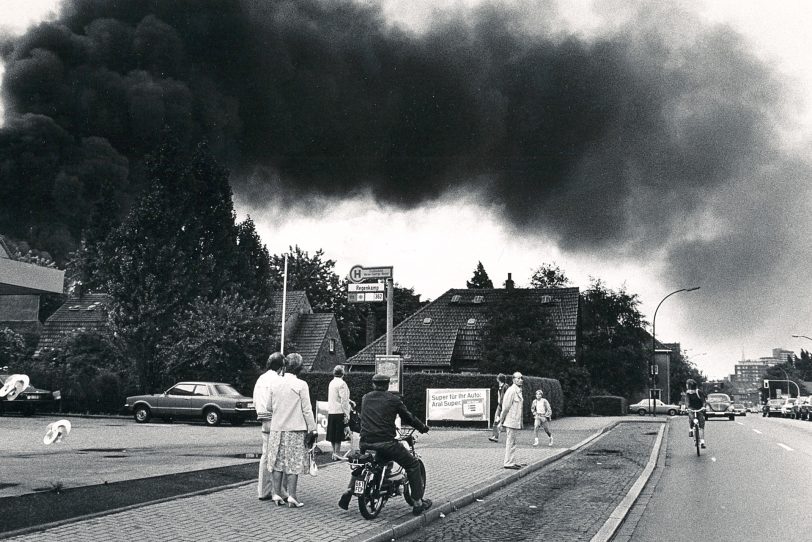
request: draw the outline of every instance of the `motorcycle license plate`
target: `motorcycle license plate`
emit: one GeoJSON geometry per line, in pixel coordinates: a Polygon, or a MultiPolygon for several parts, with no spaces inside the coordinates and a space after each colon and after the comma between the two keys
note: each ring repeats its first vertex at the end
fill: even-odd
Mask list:
{"type": "Polygon", "coordinates": [[[363,480],[357,480],[355,481],[354,490],[354,494],[357,495],[361,495],[364,493],[365,485],[365,481],[363,480]]]}

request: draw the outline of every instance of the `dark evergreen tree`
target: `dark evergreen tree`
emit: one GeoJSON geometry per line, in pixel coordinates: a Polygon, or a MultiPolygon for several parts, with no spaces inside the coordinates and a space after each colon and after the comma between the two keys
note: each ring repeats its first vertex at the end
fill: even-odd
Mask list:
{"type": "Polygon", "coordinates": [[[483,264],[479,261],[471,279],[465,283],[468,289],[489,289],[494,287],[492,282],[484,268],[483,264]]]}
{"type": "Polygon", "coordinates": [[[238,286],[238,290],[243,298],[247,300],[252,300],[264,307],[270,307],[273,278],[269,253],[265,245],[261,242],[253,221],[250,216],[237,226],[237,254],[234,272],[235,280],[238,286]]]}

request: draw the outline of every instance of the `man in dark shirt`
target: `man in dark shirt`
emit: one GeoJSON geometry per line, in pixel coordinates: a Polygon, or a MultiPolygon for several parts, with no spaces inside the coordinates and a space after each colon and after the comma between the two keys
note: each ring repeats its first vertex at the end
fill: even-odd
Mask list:
{"type": "MultiPolygon", "coordinates": [[[[375,450],[381,459],[388,461],[395,461],[405,469],[408,477],[413,501],[413,515],[419,515],[431,507],[433,501],[423,498],[424,484],[419,463],[395,437],[396,433],[395,417],[399,414],[402,421],[415,428],[422,433],[428,432],[429,428],[409,411],[399,396],[388,391],[390,377],[382,374],[374,374],[373,379],[373,390],[363,396],[361,406],[361,431],[360,436],[361,450],[375,450]]],[[[338,505],[347,510],[352,493],[348,491],[341,498],[338,505]]]]}

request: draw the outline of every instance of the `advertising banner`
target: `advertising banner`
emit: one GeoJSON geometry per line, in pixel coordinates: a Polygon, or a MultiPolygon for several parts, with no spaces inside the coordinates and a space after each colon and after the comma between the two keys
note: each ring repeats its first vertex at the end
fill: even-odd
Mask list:
{"type": "Polygon", "coordinates": [[[402,357],[399,355],[375,355],[375,361],[376,367],[375,372],[390,376],[389,392],[402,393],[402,357]]]}
{"type": "Polygon", "coordinates": [[[426,419],[438,421],[483,421],[490,422],[490,389],[485,388],[481,389],[426,389],[426,419]]]}

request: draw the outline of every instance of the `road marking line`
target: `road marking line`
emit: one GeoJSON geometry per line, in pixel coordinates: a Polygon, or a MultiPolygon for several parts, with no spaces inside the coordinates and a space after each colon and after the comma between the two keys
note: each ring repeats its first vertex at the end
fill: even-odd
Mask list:
{"type": "Polygon", "coordinates": [[[786,445],[782,443],[777,443],[778,445],[779,446],[783,448],[788,451],[794,451],[793,449],[786,445]]]}
{"type": "Polygon", "coordinates": [[[752,429],[755,433],[759,434],[763,434],[762,432],[756,429],[752,429]]]}

